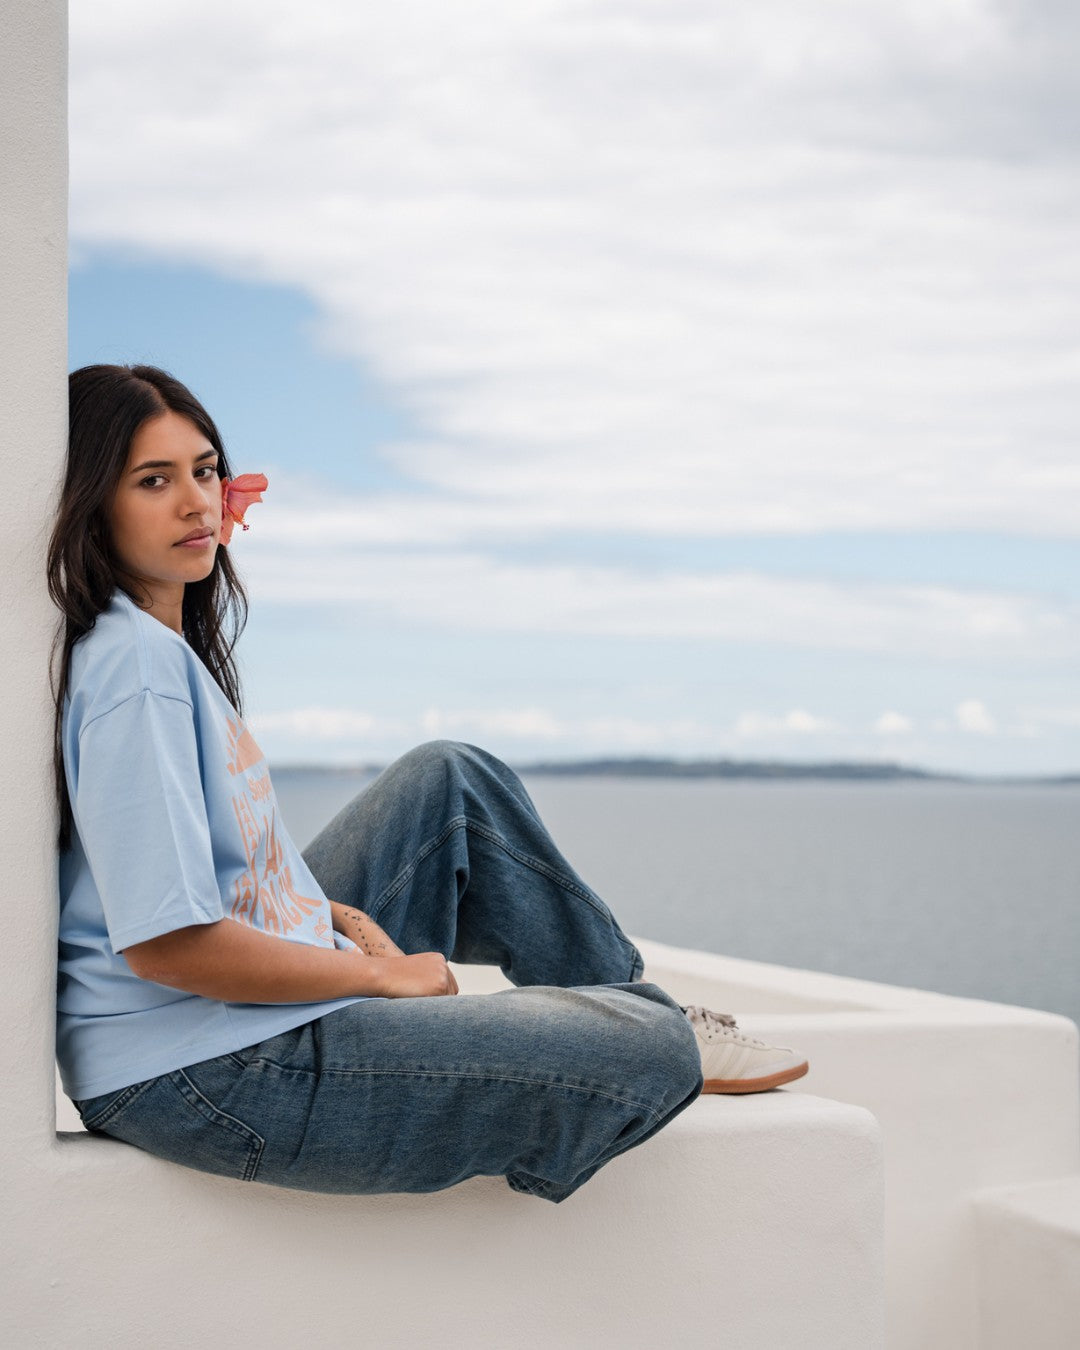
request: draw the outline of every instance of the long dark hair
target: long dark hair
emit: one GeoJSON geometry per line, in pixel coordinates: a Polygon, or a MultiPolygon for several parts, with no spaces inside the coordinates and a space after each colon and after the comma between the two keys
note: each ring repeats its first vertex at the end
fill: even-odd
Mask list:
{"type": "MultiPolygon", "coordinates": [[[[218,452],[218,477],[231,477],[220,434],[205,409],[185,386],[163,370],[150,366],[91,365],[74,371],[69,378],[69,440],[65,477],[48,553],[47,573],[50,595],[63,615],[53,650],[53,690],[55,698],[54,766],[60,814],[60,850],[69,848],[73,820],[63,767],[62,722],[72,648],[91,629],[119,586],[138,604],[143,603],[132,578],[123,572],[113,549],[109,523],[109,507],[123,473],[135,433],[148,420],[171,411],[188,419],[218,452]]],[[[182,634],[233,706],[241,712],[241,695],[238,672],[232,653],[248,616],[246,595],[225,547],[218,546],[210,575],[185,586],[182,608],[182,634]]]]}

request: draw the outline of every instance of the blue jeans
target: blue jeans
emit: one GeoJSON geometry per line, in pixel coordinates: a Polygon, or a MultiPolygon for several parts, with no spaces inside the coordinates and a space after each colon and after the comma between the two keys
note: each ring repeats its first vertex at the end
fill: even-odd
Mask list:
{"type": "Polygon", "coordinates": [[[503,1175],[513,1189],[561,1202],[607,1161],[650,1137],[695,1098],[703,1085],[696,1039],[679,1006],[658,987],[640,982],[642,960],[607,908],[559,854],[518,777],[496,758],[474,747],[441,741],[418,747],[394,763],[335,817],[304,853],[326,895],[364,910],[407,952],[438,950],[459,963],[498,964],[516,988],[488,995],[366,1000],[265,1041],[78,1104],[85,1124],[171,1160],[209,1172],[311,1191],[360,1193],[436,1191],[476,1175],[503,1175]]]}

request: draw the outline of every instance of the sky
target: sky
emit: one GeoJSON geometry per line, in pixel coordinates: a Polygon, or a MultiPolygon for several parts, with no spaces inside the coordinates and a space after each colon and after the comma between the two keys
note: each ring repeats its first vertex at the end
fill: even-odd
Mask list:
{"type": "Polygon", "coordinates": [[[271,486],[231,545],[249,589],[252,615],[240,648],[248,719],[273,763],[379,763],[434,735],[477,742],[514,762],[617,755],[894,762],[965,774],[1042,774],[1080,771],[1080,403],[1080,173],[1080,13],[1062,0],[759,0],[398,0],[391,5],[265,0],[71,0],[70,362],[153,361],[185,380],[217,419],[236,471],[265,471],[271,486]]]}

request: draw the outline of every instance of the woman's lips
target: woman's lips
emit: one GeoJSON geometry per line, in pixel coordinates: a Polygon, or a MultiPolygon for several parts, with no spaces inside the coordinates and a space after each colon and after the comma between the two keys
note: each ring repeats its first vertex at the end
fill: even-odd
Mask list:
{"type": "Polygon", "coordinates": [[[192,549],[196,549],[203,548],[213,543],[213,532],[193,538],[179,541],[174,547],[182,547],[192,549]]]}

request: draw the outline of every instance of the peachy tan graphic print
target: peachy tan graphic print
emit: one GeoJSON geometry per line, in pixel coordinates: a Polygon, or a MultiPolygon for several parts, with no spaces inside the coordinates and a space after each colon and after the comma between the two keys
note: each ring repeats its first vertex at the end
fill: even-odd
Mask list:
{"type": "Polygon", "coordinates": [[[235,775],[243,772],[264,758],[261,751],[250,732],[239,719],[235,721],[228,717],[228,769],[231,774],[235,775]]]}
{"type": "Polygon", "coordinates": [[[317,939],[329,946],[334,946],[331,926],[319,912],[324,909],[324,901],[319,897],[304,896],[297,891],[278,836],[275,801],[268,772],[247,777],[246,770],[264,761],[264,756],[251,734],[239,720],[228,719],[228,770],[240,779],[240,790],[231,797],[243,841],[248,867],[235,882],[231,918],[279,935],[284,935],[303,924],[310,915],[318,915],[313,930],[317,939]]]}

